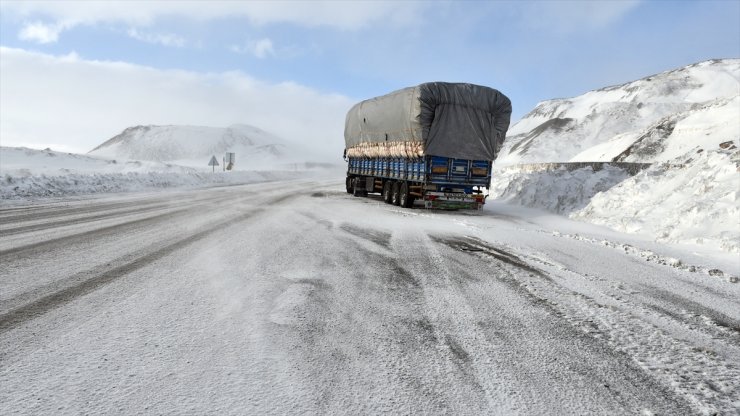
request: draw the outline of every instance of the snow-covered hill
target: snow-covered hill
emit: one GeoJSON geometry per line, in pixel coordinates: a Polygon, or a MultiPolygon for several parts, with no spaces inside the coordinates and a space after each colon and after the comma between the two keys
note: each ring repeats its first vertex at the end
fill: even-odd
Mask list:
{"type": "Polygon", "coordinates": [[[627,232],[649,235],[659,241],[699,244],[740,254],[740,79],[740,59],[706,61],[625,84],[590,92],[576,98],[551,100],[541,103],[511,129],[498,160],[491,193],[494,197],[518,204],[541,208],[627,232]],[[608,162],[612,161],[654,163],[651,167],[631,178],[617,167],[594,172],[589,168],[572,171],[565,169],[533,172],[515,167],[523,163],[560,162],[608,162]]]}
{"type": "Polygon", "coordinates": [[[258,128],[246,125],[234,125],[224,128],[197,126],[150,126],[130,127],[89,152],[90,155],[114,159],[120,159],[167,162],[187,166],[206,166],[211,157],[215,155],[220,164],[225,151],[236,153],[236,169],[241,170],[267,168],[273,168],[277,165],[305,161],[305,149],[298,149],[296,145],[287,143],[282,139],[258,128]]]}
{"type": "Polygon", "coordinates": [[[0,147],[0,174],[7,176],[50,175],[62,175],[72,173],[84,174],[93,173],[105,174],[112,173],[142,173],[155,172],[178,173],[194,173],[195,169],[187,167],[154,161],[116,160],[87,155],[54,151],[50,149],[40,150],[24,148],[0,147]]]}
{"type": "Polygon", "coordinates": [[[525,163],[583,161],[646,161],[667,160],[698,147],[706,149],[716,148],[719,143],[735,139],[740,123],[740,58],[707,61],[651,76],[629,83],[589,92],[574,98],[549,100],[539,104],[510,129],[497,164],[504,165],[525,163]]]}

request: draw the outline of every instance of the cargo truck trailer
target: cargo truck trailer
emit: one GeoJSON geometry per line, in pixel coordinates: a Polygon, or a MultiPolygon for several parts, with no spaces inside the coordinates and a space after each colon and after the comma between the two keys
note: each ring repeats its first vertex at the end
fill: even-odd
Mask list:
{"type": "Polygon", "coordinates": [[[454,209],[480,209],[485,202],[484,190],[490,187],[493,163],[503,142],[510,122],[511,102],[506,96],[494,89],[471,84],[434,82],[422,84],[358,103],[348,112],[345,125],[345,158],[348,162],[346,190],[356,196],[365,196],[369,193],[381,193],[384,201],[407,208],[413,207],[415,201],[422,201],[425,208],[454,209]]]}

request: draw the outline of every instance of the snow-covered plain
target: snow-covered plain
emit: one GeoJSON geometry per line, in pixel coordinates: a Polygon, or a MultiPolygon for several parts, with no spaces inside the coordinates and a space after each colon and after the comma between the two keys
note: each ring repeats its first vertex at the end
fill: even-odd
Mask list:
{"type": "Polygon", "coordinates": [[[0,414],[472,414],[734,414],[740,410],[740,289],[737,258],[710,251],[695,251],[575,221],[543,211],[492,201],[481,211],[442,212],[400,209],[383,203],[380,197],[356,198],[344,193],[342,182],[333,177],[326,181],[315,179],[192,190],[172,190],[20,205],[0,209],[0,414]]]}

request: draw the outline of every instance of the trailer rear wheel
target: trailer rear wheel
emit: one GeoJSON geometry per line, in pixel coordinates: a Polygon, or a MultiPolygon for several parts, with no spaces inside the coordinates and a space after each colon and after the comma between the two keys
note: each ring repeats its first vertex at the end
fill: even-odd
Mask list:
{"type": "Polygon", "coordinates": [[[413,197],[409,193],[409,187],[407,182],[403,182],[400,188],[399,201],[399,205],[404,208],[411,208],[413,205],[413,197]]]}
{"type": "Polygon", "coordinates": [[[383,186],[383,194],[382,192],[383,199],[385,203],[390,204],[392,203],[392,181],[385,181],[384,185],[383,186]]]}
{"type": "Polygon", "coordinates": [[[348,194],[352,194],[353,192],[353,178],[348,176],[346,179],[346,191],[348,194]]]}
{"type": "Polygon", "coordinates": [[[360,177],[355,177],[352,182],[353,186],[353,195],[357,197],[366,196],[367,196],[367,193],[364,182],[364,179],[360,177]]]}
{"type": "Polygon", "coordinates": [[[400,205],[400,186],[399,182],[395,181],[394,181],[392,185],[392,204],[397,206],[400,205]]]}

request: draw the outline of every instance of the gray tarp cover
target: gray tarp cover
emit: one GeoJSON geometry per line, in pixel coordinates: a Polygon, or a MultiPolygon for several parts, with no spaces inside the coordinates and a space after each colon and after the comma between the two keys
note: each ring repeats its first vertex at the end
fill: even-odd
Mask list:
{"type": "Polygon", "coordinates": [[[488,87],[464,83],[431,82],[393,92],[389,94],[360,102],[351,108],[346,117],[345,132],[346,149],[366,143],[420,142],[425,154],[465,159],[494,160],[504,140],[509,125],[512,108],[510,100],[497,90],[488,87]]]}

